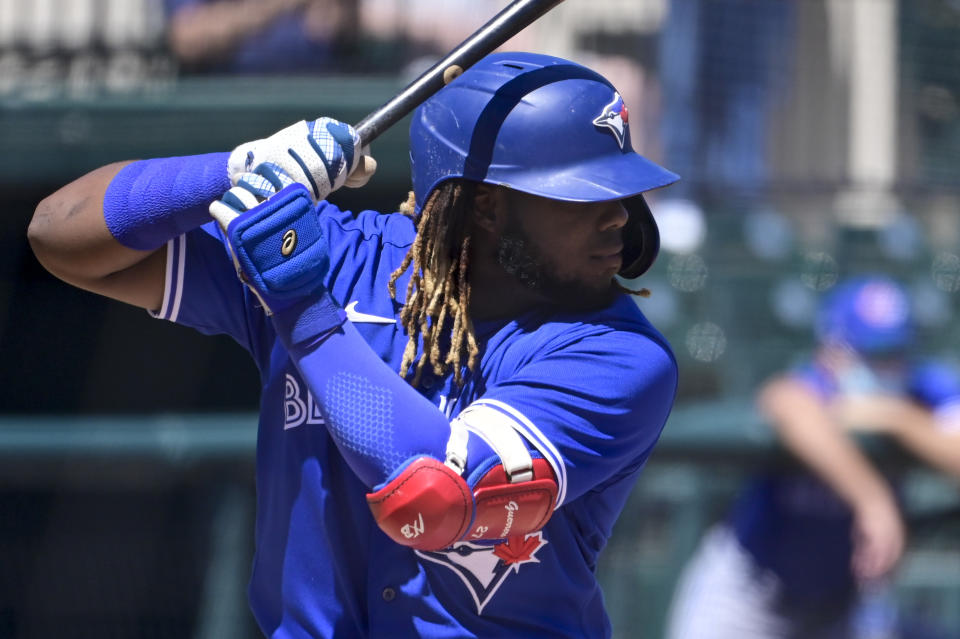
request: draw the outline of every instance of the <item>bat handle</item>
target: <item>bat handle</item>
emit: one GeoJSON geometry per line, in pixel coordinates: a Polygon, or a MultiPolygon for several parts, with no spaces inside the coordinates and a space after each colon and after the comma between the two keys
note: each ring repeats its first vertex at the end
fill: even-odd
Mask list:
{"type": "Polygon", "coordinates": [[[563,0],[515,0],[433,66],[428,69],[393,98],[360,121],[355,127],[363,145],[367,145],[458,75],[558,4],[563,0]]]}

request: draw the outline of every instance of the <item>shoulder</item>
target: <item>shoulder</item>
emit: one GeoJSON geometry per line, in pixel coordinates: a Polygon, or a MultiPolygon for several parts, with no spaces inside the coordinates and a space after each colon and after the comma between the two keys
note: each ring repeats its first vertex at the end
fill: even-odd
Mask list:
{"type": "Polygon", "coordinates": [[[621,295],[610,305],[602,309],[587,312],[559,313],[551,316],[536,329],[538,339],[546,350],[554,348],[574,348],[582,344],[594,349],[607,343],[611,355],[623,354],[629,357],[642,353],[661,352],[675,363],[673,352],[666,338],[650,323],[636,304],[628,295],[621,295]]]}
{"type": "Polygon", "coordinates": [[[960,369],[952,363],[938,359],[924,359],[916,362],[912,365],[909,374],[909,393],[931,407],[936,408],[942,405],[960,402],[960,369]]]}
{"type": "Polygon", "coordinates": [[[494,337],[489,344],[492,358],[498,360],[499,375],[523,374],[523,370],[535,370],[538,375],[582,389],[591,388],[610,397],[635,397],[645,389],[655,385],[659,392],[671,395],[676,389],[678,374],[676,359],[666,338],[654,328],[631,299],[623,295],[607,308],[587,312],[539,313],[520,319],[494,337]]]}
{"type": "Polygon", "coordinates": [[[586,486],[596,486],[626,467],[636,468],[657,440],[672,407],[678,384],[677,364],[667,341],[652,327],[630,298],[624,298],[599,311],[571,313],[533,312],[506,324],[487,341],[470,406],[483,407],[509,416],[518,432],[528,433],[531,441],[551,442],[542,447],[553,451],[559,467],[569,468],[582,482],[567,495],[579,495],[586,486]]]}

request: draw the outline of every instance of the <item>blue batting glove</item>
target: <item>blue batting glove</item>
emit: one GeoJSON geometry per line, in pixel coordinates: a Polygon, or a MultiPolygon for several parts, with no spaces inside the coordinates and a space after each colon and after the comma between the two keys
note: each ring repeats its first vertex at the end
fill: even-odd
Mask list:
{"type": "Polygon", "coordinates": [[[300,121],[267,138],[239,145],[230,155],[228,162],[228,173],[233,184],[238,184],[242,177],[264,163],[278,167],[294,181],[306,186],[313,202],[324,199],[333,191],[343,186],[358,187],[366,183],[375,171],[377,163],[360,149],[361,140],[353,127],[333,119],[325,117],[310,122],[300,121]]]}
{"type": "Polygon", "coordinates": [[[267,314],[271,315],[305,298],[322,294],[323,280],[329,268],[327,246],[311,196],[307,188],[291,179],[280,167],[266,162],[238,178],[237,184],[210,206],[210,212],[223,230],[240,279],[260,300],[267,314]]]}

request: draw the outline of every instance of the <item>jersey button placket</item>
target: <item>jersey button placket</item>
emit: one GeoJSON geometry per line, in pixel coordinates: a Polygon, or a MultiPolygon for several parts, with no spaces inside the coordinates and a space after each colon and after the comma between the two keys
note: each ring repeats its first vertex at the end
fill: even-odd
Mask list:
{"type": "Polygon", "coordinates": [[[396,597],[396,592],[394,588],[390,587],[385,587],[381,593],[382,598],[385,602],[389,602],[393,601],[396,597]]]}

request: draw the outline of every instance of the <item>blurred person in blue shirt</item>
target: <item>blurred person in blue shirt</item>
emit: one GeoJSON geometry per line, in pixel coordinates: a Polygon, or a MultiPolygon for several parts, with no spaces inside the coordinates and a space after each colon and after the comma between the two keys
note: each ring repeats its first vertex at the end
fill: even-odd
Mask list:
{"type": "Polygon", "coordinates": [[[854,433],[867,431],[886,435],[927,466],[960,478],[960,373],[946,364],[912,356],[914,332],[909,298],[902,287],[887,277],[870,275],[851,279],[838,286],[826,299],[817,319],[818,346],[809,361],[767,382],[758,393],[758,406],[782,444],[801,465],[762,473],[749,481],[726,520],[708,532],[679,581],[668,625],[669,639],[811,639],[860,638],[881,639],[933,637],[899,619],[888,583],[906,545],[906,527],[892,476],[861,451],[854,433]]]}
{"type": "Polygon", "coordinates": [[[170,49],[186,72],[253,74],[283,71],[294,73],[320,72],[335,69],[339,50],[356,34],[356,3],[351,0],[164,0],[168,18],[168,37],[170,49]]]}
{"type": "Polygon", "coordinates": [[[297,75],[338,72],[388,73],[414,77],[465,38],[503,7],[504,2],[488,0],[451,0],[446,3],[379,0],[164,0],[168,22],[168,46],[185,74],[207,74],[254,75],[278,72],[297,75]]]}

